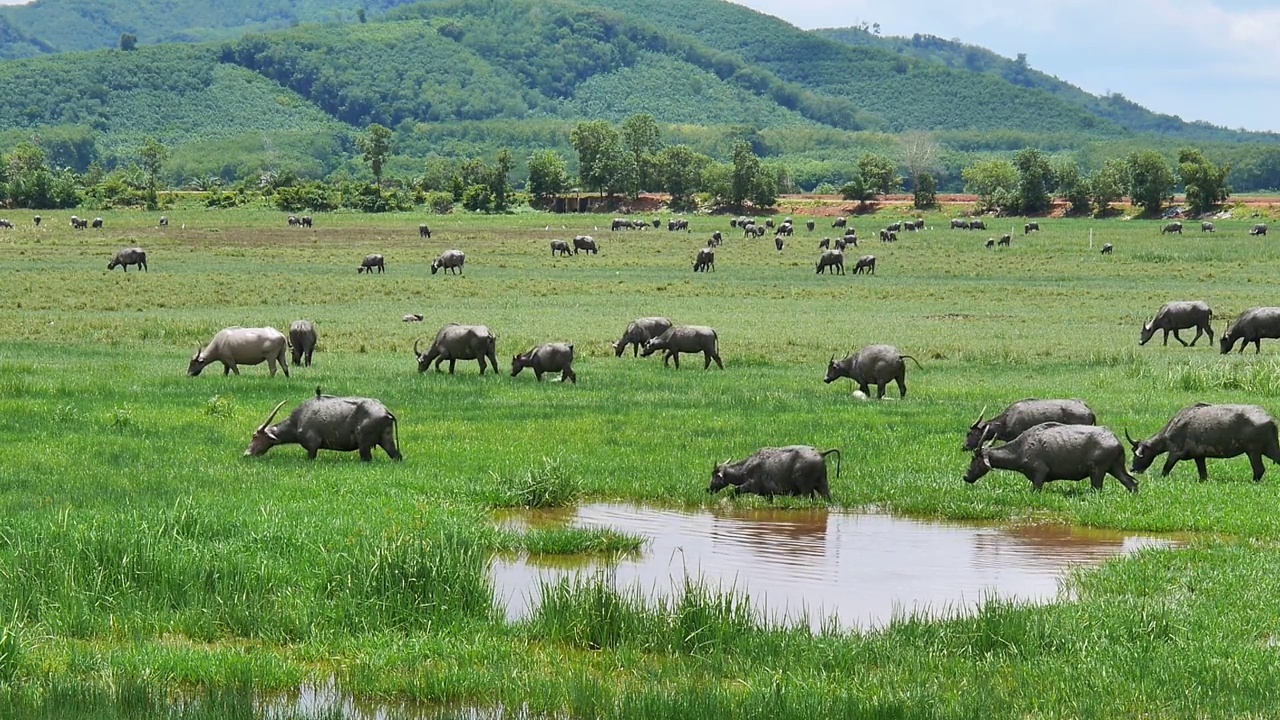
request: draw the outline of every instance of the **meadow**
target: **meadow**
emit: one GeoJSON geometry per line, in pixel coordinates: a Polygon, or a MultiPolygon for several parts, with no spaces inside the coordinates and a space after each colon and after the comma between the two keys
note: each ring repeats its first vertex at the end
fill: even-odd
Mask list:
{"type": "MultiPolygon", "coordinates": [[[[1219,221],[1216,235],[1160,236],[1158,222],[1059,220],[997,252],[982,245],[1014,221],[993,220],[988,234],[947,230],[944,215],[927,214],[928,231],[853,250],[878,256],[876,276],[815,276],[817,233],[800,230],[780,254],[769,240],[741,240],[724,217],[692,217],[693,233],[608,232],[608,216],[316,215],[315,229],[286,228],[282,212],[175,210],[161,229],[155,213],[104,213],[105,230],[71,231],[65,213],[10,214],[18,229],[0,232],[0,718],[268,717],[263,698],[329,682],[352,695],[465,716],[474,709],[515,708],[534,716],[627,717],[1261,717],[1273,714],[1280,692],[1280,467],[1253,484],[1246,458],[1211,462],[1205,484],[1186,463],[1167,477],[1139,476],[1140,494],[1059,481],[1036,495],[1022,476],[996,471],[970,487],[960,480],[971,458],[959,449],[971,421],[1024,397],[1082,397],[1112,431],[1146,437],[1191,402],[1244,402],[1280,411],[1280,345],[1264,342],[1261,354],[1219,356],[1216,345],[1137,344],[1140,327],[1166,300],[1206,299],[1220,334],[1243,308],[1278,304],[1280,249],[1246,233],[1254,219],[1219,221]],[[754,621],[748,598],[691,583],[681,594],[655,604],[591,578],[550,589],[553,600],[522,622],[505,622],[486,573],[495,552],[628,552],[635,539],[590,532],[515,531],[493,523],[494,509],[608,499],[680,507],[767,504],[705,493],[713,464],[772,444],[841,447],[845,472],[831,483],[835,504],[932,518],[1000,520],[1191,534],[1187,548],[1144,551],[1068,577],[1057,603],[1035,607],[992,599],[974,616],[902,617],[872,633],[812,633],[807,625],[754,621]],[[245,459],[249,436],[278,401],[302,402],[320,385],[327,394],[379,397],[398,417],[403,463],[325,452],[312,463],[296,445],[245,459]],[[314,366],[270,379],[264,365],[186,377],[187,359],[220,328],[232,325],[279,327],[310,318],[321,335],[314,366]],[[611,346],[631,319],[649,314],[717,328],[726,370],[706,370],[690,355],[678,371],[653,358],[615,357],[611,346]],[[827,360],[872,343],[892,343],[924,366],[909,365],[905,400],[857,401],[848,382],[822,384],[827,360]],[[486,324],[497,334],[501,374],[480,376],[474,362],[459,362],[456,375],[417,372],[411,346],[447,322],[486,324]],[[511,355],[550,340],[576,344],[578,385],[509,377],[511,355]],[[586,232],[602,241],[600,255],[552,258],[548,241],[586,232]],[[727,233],[713,273],[692,274],[693,255],[715,228],[727,233]],[[105,270],[115,250],[137,244],[148,250],[149,273],[105,270]],[[429,260],[452,246],[468,253],[464,276],[431,275],[429,260]],[[356,275],[358,261],[370,251],[386,255],[386,275],[356,275]],[[420,221],[432,225],[432,240],[416,237],[420,221]]],[[[271,712],[270,717],[355,717],[344,706],[271,712]]],[[[904,215],[889,211],[851,221],[862,236],[904,215]]],[[[815,501],[778,498],[775,506],[805,508],[815,501]]]]}

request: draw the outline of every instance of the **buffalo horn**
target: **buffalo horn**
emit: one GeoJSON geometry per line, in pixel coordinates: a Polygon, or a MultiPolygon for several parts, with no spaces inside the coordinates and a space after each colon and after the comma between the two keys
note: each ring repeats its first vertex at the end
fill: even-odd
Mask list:
{"type": "Polygon", "coordinates": [[[287,401],[281,401],[273,410],[263,424],[258,428],[258,432],[266,430],[273,420],[280,409],[285,403],[287,401]]]}
{"type": "Polygon", "coordinates": [[[1125,431],[1125,435],[1126,439],[1135,450],[1139,444],[1139,443],[1133,440],[1130,435],[1126,426],[1125,431]]]}
{"type": "Polygon", "coordinates": [[[415,355],[421,356],[419,349],[420,338],[415,340],[415,342],[413,350],[415,355]]]}
{"type": "Polygon", "coordinates": [[[976,428],[981,424],[985,415],[986,406],[984,406],[978,418],[971,427],[976,428]]]}

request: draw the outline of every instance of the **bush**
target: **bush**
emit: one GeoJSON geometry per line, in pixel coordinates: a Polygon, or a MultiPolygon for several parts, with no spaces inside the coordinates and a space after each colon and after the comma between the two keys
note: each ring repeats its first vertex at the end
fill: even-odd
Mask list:
{"type": "Polygon", "coordinates": [[[425,199],[425,203],[432,214],[449,214],[453,211],[454,203],[454,198],[452,194],[448,192],[431,192],[426,194],[425,199]]]}
{"type": "Polygon", "coordinates": [[[465,190],[462,197],[462,203],[464,208],[469,211],[476,212],[492,212],[494,205],[494,197],[490,187],[483,185],[472,185],[465,190]]]}
{"type": "Polygon", "coordinates": [[[543,458],[541,467],[533,467],[520,476],[502,484],[511,489],[510,505],[534,508],[562,507],[575,503],[581,493],[581,485],[578,480],[568,475],[556,460],[549,458],[543,458]]]}

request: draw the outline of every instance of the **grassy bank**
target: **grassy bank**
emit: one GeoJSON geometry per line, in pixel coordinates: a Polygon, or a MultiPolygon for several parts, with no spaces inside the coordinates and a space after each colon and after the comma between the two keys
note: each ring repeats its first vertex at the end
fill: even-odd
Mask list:
{"type": "MultiPolygon", "coordinates": [[[[162,230],[148,214],[104,214],[106,230],[73,232],[56,213],[38,229],[22,214],[0,243],[0,621],[0,716],[149,717],[188,697],[176,717],[261,717],[254,696],[333,680],[347,693],[446,708],[502,706],[587,717],[855,716],[1221,717],[1267,713],[1275,704],[1280,468],[1254,485],[1246,459],[1210,462],[1210,483],[1197,483],[1193,466],[1142,479],[1139,495],[1056,482],[1036,495],[1021,476],[995,472],[969,488],[960,479],[970,459],[958,449],[970,421],[1022,397],[1083,397],[1111,429],[1146,437],[1190,402],[1250,402],[1280,411],[1279,348],[1265,343],[1261,357],[1136,343],[1141,323],[1168,299],[1208,300],[1219,333],[1242,308],[1276,304],[1280,251],[1246,232],[1252,221],[1220,221],[1216,236],[1160,237],[1157,223],[1053,220],[1001,252],[982,247],[1009,219],[983,234],[946,230],[944,216],[926,216],[933,230],[853,251],[878,255],[877,276],[815,276],[816,240],[802,229],[784,252],[730,234],[710,275],[690,272],[694,252],[727,218],[693,218],[693,233],[609,233],[605,216],[430,217],[433,239],[417,239],[418,216],[317,215],[315,231],[285,227],[279,212],[181,212],[162,230]],[[1130,530],[1201,532],[1189,549],[1147,551],[1073,578],[1057,605],[1028,609],[993,600],[976,618],[905,618],[872,635],[813,636],[806,627],[760,627],[750,621],[749,600],[696,586],[658,606],[590,579],[551,589],[555,600],[520,625],[504,624],[486,573],[493,552],[626,552],[633,539],[504,530],[490,520],[494,507],[614,498],[688,507],[732,501],[704,493],[713,463],[791,442],[844,449],[844,475],[831,483],[836,504],[954,519],[1051,520],[1130,530]],[[298,447],[279,447],[257,461],[241,457],[252,431],[278,401],[301,402],[319,385],[330,394],[377,396],[399,417],[403,464],[324,452],[313,464],[298,447]],[[187,358],[222,326],[277,326],[307,317],[322,335],[314,366],[272,379],[262,366],[185,378],[187,358]],[[648,314],[717,328],[726,369],[706,371],[689,355],[679,372],[651,359],[615,358],[610,346],[631,319],[648,314]],[[827,358],[882,341],[914,356],[905,401],[856,402],[847,383],[822,384],[827,358]],[[479,377],[475,363],[460,362],[457,375],[418,373],[410,347],[450,321],[488,325],[497,335],[503,375],[479,377]],[[511,355],[548,340],[575,343],[577,386],[508,377],[511,355]],[[602,240],[600,256],[551,257],[549,239],[587,232],[602,240]],[[452,246],[468,253],[465,277],[430,275],[429,260],[452,246]],[[150,273],[105,271],[117,248],[146,247],[150,273]],[[357,276],[355,267],[369,251],[386,255],[386,275],[357,276]]],[[[854,219],[861,236],[896,218],[854,219]]],[[[343,718],[342,706],[294,714],[343,718]]]]}

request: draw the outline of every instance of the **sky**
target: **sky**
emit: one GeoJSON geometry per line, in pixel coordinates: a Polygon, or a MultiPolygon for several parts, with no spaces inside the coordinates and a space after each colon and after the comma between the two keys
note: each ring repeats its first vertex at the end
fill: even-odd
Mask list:
{"type": "Polygon", "coordinates": [[[1151,110],[1237,129],[1280,131],[1280,0],[971,0],[895,0],[731,0],[807,29],[880,23],[882,35],[929,34],[985,47],[1009,58],[1025,52],[1030,66],[1099,95],[1115,91],[1151,110]]]}

